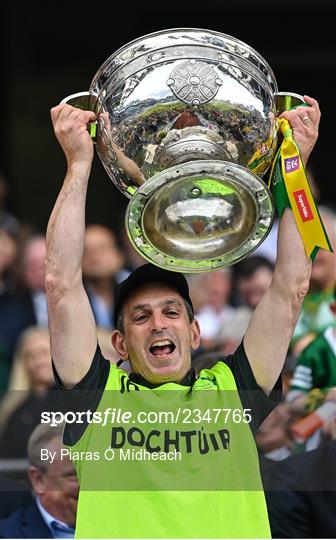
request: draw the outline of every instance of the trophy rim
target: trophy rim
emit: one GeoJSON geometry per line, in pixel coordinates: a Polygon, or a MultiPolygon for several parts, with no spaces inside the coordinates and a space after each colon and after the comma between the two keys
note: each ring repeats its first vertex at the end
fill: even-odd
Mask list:
{"type": "MultiPolygon", "coordinates": [[[[267,76],[260,68],[248,59],[243,59],[256,67],[268,84],[274,94],[278,92],[278,87],[275,75],[270,65],[258,51],[245,42],[233,36],[214,30],[190,27],[176,27],[167,29],[155,31],[136,38],[123,45],[109,56],[101,65],[96,72],[90,84],[89,92],[96,93],[97,90],[96,85],[99,78],[108,68],[109,65],[128,50],[138,43],[148,40],[157,36],[161,36],[186,32],[191,33],[201,33],[222,38],[235,44],[243,46],[246,50],[254,55],[267,71],[267,76]]],[[[111,72],[110,76],[120,68],[125,66],[134,60],[134,56],[123,61],[111,72]]],[[[212,43],[212,47],[219,50],[222,48],[212,43]]],[[[142,53],[138,56],[145,54],[150,54],[150,50],[142,53]]],[[[240,54],[230,52],[238,57],[240,54]]],[[[98,85],[100,93],[102,87],[98,85]]],[[[196,42],[194,45],[198,45],[196,42]]]]}
{"type": "Polygon", "coordinates": [[[161,268],[184,273],[200,273],[223,269],[238,262],[256,250],[267,237],[272,227],[274,220],[274,205],[272,195],[264,181],[251,171],[235,163],[215,160],[201,160],[186,163],[190,172],[182,171],[182,164],[169,168],[171,179],[167,184],[167,170],[155,175],[137,190],[128,205],[125,216],[125,228],[130,241],[135,250],[147,261],[161,268]],[[207,166],[215,167],[218,173],[210,172],[210,176],[229,176],[228,172],[232,173],[231,182],[239,184],[237,176],[244,180],[243,185],[252,197],[256,208],[256,217],[252,232],[244,242],[228,252],[201,260],[181,258],[163,252],[151,242],[143,228],[143,217],[148,203],[154,193],[172,183],[180,180],[187,175],[191,176],[203,173],[207,166]],[[265,219],[267,223],[267,230],[263,230],[265,226],[265,219]]]}

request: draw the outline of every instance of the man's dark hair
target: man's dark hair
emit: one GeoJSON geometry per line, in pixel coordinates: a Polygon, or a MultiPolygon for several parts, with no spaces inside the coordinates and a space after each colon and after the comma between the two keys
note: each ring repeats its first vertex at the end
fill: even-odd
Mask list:
{"type": "MultiPolygon", "coordinates": [[[[117,330],[124,334],[125,329],[124,322],[124,309],[122,308],[119,313],[117,318],[116,325],[116,330],[117,330]]],[[[190,323],[192,323],[194,319],[194,313],[192,308],[188,301],[183,298],[184,305],[185,305],[188,317],[190,323]]]]}

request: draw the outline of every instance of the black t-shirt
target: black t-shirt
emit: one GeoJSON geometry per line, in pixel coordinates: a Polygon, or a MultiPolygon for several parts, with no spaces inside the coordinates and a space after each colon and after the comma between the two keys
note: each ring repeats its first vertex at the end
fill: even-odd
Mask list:
{"type": "MultiPolygon", "coordinates": [[[[251,409],[252,420],[249,424],[254,435],[261,424],[280,401],[282,396],[281,376],[269,396],[260,388],[255,379],[244,349],[243,342],[234,353],[223,359],[232,372],[235,380],[240,398],[244,409],[251,409]]],[[[97,409],[108,379],[111,362],[104,358],[98,345],[95,354],[88,372],[78,384],[69,390],[63,386],[54,366],[54,374],[57,387],[61,390],[67,409],[71,411],[82,412],[89,410],[93,412],[97,409]]],[[[67,425],[64,435],[64,443],[71,446],[79,440],[87,427],[86,423],[80,424],[75,423],[67,425]]],[[[128,378],[133,383],[151,388],[155,387],[139,374],[131,373],[128,378]]],[[[192,368],[179,384],[186,386],[192,386],[197,377],[192,368]]]]}

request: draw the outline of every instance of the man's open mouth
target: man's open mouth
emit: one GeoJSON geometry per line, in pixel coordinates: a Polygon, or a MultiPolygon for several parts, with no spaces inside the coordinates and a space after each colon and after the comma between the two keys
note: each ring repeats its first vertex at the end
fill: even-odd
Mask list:
{"type": "Polygon", "coordinates": [[[169,339],[166,339],[162,340],[158,340],[153,343],[150,347],[150,350],[149,348],[151,354],[156,357],[160,357],[165,356],[170,354],[174,351],[176,347],[174,343],[170,340],[169,339]]]}

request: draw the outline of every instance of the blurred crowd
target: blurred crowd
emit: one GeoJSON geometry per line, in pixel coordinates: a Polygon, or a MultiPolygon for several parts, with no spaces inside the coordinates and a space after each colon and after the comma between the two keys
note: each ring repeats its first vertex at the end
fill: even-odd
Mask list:
{"type": "MultiPolygon", "coordinates": [[[[38,459],[39,448],[61,445],[61,432],[39,425],[42,410],[62,410],[54,386],[48,329],[48,318],[44,279],[45,235],[35,229],[33,224],[22,224],[9,210],[6,203],[8,186],[5,176],[0,175],[0,373],[1,391],[0,440],[1,482],[7,495],[0,506],[0,516],[7,532],[13,531],[14,537],[24,537],[11,518],[19,513],[21,521],[35,523],[38,515],[40,530],[30,529],[28,534],[39,534],[43,537],[73,538],[78,490],[78,486],[70,460],[46,465],[38,459]],[[33,500],[20,482],[27,481],[37,497],[33,500]]],[[[281,473],[281,466],[292,467],[297,472],[306,455],[313,456],[333,444],[334,468],[336,463],[336,400],[336,307],[335,290],[336,272],[334,255],[321,250],[314,261],[309,291],[305,299],[283,370],[283,399],[261,426],[257,439],[265,487],[272,486],[281,473]]],[[[211,366],[221,357],[231,354],[242,340],[253,312],[272,280],[276,251],[276,222],[273,231],[256,252],[233,267],[215,272],[188,276],[191,298],[201,327],[202,345],[193,355],[192,361],[195,371],[211,366]]],[[[98,328],[98,339],[104,356],[112,362],[117,362],[118,358],[110,342],[111,331],[114,327],[113,302],[115,285],[145,261],[132,249],[124,231],[113,231],[101,223],[87,224],[82,268],[85,285],[98,328]]],[[[331,206],[318,208],[334,250],[336,246],[335,210],[331,206]]],[[[285,503],[273,495],[268,498],[271,516],[280,521],[278,507],[285,503]]]]}

